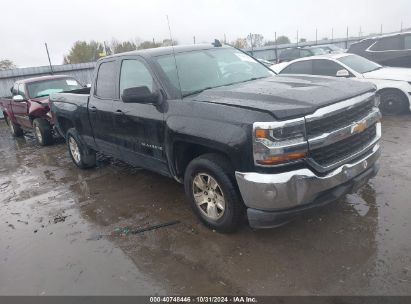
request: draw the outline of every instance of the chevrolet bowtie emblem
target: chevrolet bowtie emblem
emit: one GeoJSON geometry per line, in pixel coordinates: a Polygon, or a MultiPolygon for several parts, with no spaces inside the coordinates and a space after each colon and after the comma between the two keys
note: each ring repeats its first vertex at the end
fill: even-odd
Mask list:
{"type": "Polygon", "coordinates": [[[351,132],[351,134],[355,134],[363,132],[366,128],[366,123],[364,122],[358,122],[360,123],[356,123],[353,127],[352,125],[351,132]]]}

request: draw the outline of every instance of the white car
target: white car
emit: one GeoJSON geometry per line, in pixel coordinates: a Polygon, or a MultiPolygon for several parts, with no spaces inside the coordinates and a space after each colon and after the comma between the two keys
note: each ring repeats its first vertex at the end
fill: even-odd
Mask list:
{"type": "Polygon", "coordinates": [[[367,81],[375,84],[377,88],[377,92],[380,96],[380,109],[385,114],[398,114],[411,111],[411,68],[385,67],[355,54],[341,53],[343,54],[332,54],[302,58],[287,63],[287,64],[280,66],[275,65],[270,68],[279,74],[304,74],[328,76],[339,77],[352,77],[362,81],[367,81]]]}

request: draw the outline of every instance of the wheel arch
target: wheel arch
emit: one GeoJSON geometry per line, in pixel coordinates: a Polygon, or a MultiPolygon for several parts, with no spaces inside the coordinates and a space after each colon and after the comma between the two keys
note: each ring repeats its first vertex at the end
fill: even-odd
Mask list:
{"type": "Polygon", "coordinates": [[[174,142],[172,150],[173,154],[173,167],[174,174],[176,179],[181,182],[183,179],[185,171],[189,163],[194,159],[202,155],[211,153],[219,155],[227,159],[227,160],[232,167],[233,165],[228,152],[223,150],[216,148],[218,147],[202,144],[180,140],[175,142],[174,142]]]}

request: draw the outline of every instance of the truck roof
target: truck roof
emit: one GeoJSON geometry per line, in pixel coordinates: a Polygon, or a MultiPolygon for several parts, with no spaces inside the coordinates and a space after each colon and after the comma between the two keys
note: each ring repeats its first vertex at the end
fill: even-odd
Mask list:
{"type": "Polygon", "coordinates": [[[171,46],[154,48],[134,51],[121,53],[108,56],[101,59],[99,61],[104,59],[127,55],[139,55],[143,57],[155,57],[165,55],[169,55],[175,53],[189,52],[190,51],[210,49],[219,48],[230,48],[230,46],[224,45],[220,47],[216,47],[211,44],[198,44],[194,45],[178,45],[173,47],[171,46]]]}
{"type": "Polygon", "coordinates": [[[48,75],[46,76],[42,76],[29,78],[16,81],[16,82],[21,83],[29,83],[41,81],[48,80],[64,78],[71,77],[69,78],[73,78],[72,76],[66,75],[48,75]]]}

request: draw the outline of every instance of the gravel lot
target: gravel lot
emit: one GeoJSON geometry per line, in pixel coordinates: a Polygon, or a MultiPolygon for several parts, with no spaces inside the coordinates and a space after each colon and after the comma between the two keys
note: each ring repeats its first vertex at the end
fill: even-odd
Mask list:
{"type": "Polygon", "coordinates": [[[308,213],[288,225],[275,229],[254,231],[245,225],[237,234],[223,235],[204,228],[193,215],[185,198],[182,186],[170,179],[101,156],[98,168],[86,171],[78,170],[70,160],[64,143],[42,148],[36,145],[34,138],[28,134],[24,139],[13,139],[4,121],[0,120],[0,295],[151,295],[155,294],[198,295],[309,295],[411,295],[411,115],[383,119],[383,131],[381,169],[378,176],[356,194],[350,195],[335,203],[308,213]],[[180,224],[132,235],[128,230],[178,220],[180,224]]]}

